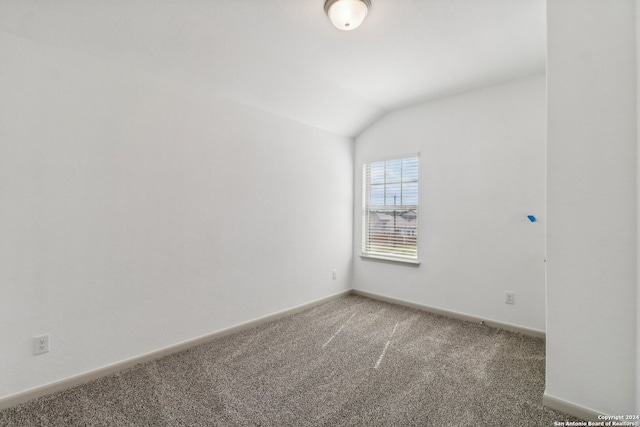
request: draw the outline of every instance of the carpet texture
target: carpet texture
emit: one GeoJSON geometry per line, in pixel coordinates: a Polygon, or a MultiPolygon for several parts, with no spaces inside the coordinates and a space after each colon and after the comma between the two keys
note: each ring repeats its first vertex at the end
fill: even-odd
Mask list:
{"type": "Polygon", "coordinates": [[[576,420],[542,406],[544,386],[545,348],[543,340],[356,296],[349,295],[284,318],[69,389],[0,412],[0,425],[5,426],[536,426],[552,426],[554,421],[576,420]]]}

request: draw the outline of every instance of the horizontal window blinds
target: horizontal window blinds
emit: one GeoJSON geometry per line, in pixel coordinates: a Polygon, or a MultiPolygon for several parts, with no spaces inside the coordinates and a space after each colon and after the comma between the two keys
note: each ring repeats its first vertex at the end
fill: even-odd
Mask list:
{"type": "Polygon", "coordinates": [[[364,207],[363,230],[363,255],[410,259],[417,260],[418,226],[418,157],[408,157],[406,158],[368,163],[363,166],[363,184],[364,207]]]}

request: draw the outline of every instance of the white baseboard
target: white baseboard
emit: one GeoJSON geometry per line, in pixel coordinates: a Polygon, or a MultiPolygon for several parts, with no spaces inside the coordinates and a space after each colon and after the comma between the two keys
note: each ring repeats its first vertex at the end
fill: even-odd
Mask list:
{"type": "Polygon", "coordinates": [[[285,317],[351,293],[350,289],[329,296],[258,318],[196,338],[138,356],[97,369],[48,384],[34,388],[0,399],[0,411],[34,399],[52,394],[115,373],[142,363],[154,360],[225,336],[243,331],[280,318],[285,317]]]}
{"type": "Polygon", "coordinates": [[[585,421],[603,421],[597,417],[603,414],[597,411],[587,408],[578,405],[553,396],[548,395],[545,390],[543,397],[543,405],[549,408],[575,417],[585,421]]]}
{"type": "Polygon", "coordinates": [[[482,323],[488,326],[510,331],[521,333],[525,335],[544,339],[546,335],[545,331],[529,328],[488,319],[484,319],[479,317],[429,306],[408,301],[357,289],[353,289],[352,294],[359,295],[378,300],[408,307],[449,317],[476,323],[482,323]]]}

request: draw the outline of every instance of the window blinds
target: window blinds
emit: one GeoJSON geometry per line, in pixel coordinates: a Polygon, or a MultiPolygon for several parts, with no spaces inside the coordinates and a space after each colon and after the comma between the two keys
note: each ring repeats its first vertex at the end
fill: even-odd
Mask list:
{"type": "Polygon", "coordinates": [[[363,239],[363,255],[397,258],[417,261],[418,225],[418,157],[408,157],[406,158],[368,163],[363,166],[363,194],[364,198],[363,239]]]}

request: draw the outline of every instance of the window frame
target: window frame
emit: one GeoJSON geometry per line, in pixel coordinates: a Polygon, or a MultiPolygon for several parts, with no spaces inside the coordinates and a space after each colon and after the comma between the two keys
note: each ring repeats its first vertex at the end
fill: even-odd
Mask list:
{"type": "MultiPolygon", "coordinates": [[[[420,265],[419,254],[419,219],[420,215],[419,210],[420,202],[419,198],[420,176],[420,159],[419,152],[405,155],[392,156],[380,159],[365,160],[362,165],[362,217],[361,258],[388,261],[416,265],[420,265]],[[400,252],[386,252],[388,248],[383,246],[384,251],[371,251],[371,232],[370,215],[375,211],[414,211],[416,216],[414,227],[406,230],[411,236],[411,231],[415,231],[415,246],[411,246],[411,252],[415,251],[415,255],[407,255],[400,252]],[[401,168],[400,181],[395,181],[391,184],[399,184],[402,192],[403,184],[415,183],[416,188],[415,192],[416,204],[404,205],[404,198],[401,194],[401,204],[396,206],[394,197],[394,204],[387,204],[387,181],[387,164],[393,162],[400,162],[402,169],[403,161],[415,159],[416,176],[415,180],[404,179],[404,173],[401,168]],[[384,186],[383,205],[371,205],[372,185],[381,185],[371,182],[371,165],[384,163],[384,186]]],[[[398,231],[394,225],[394,231],[392,239],[396,239],[398,231]]]]}

